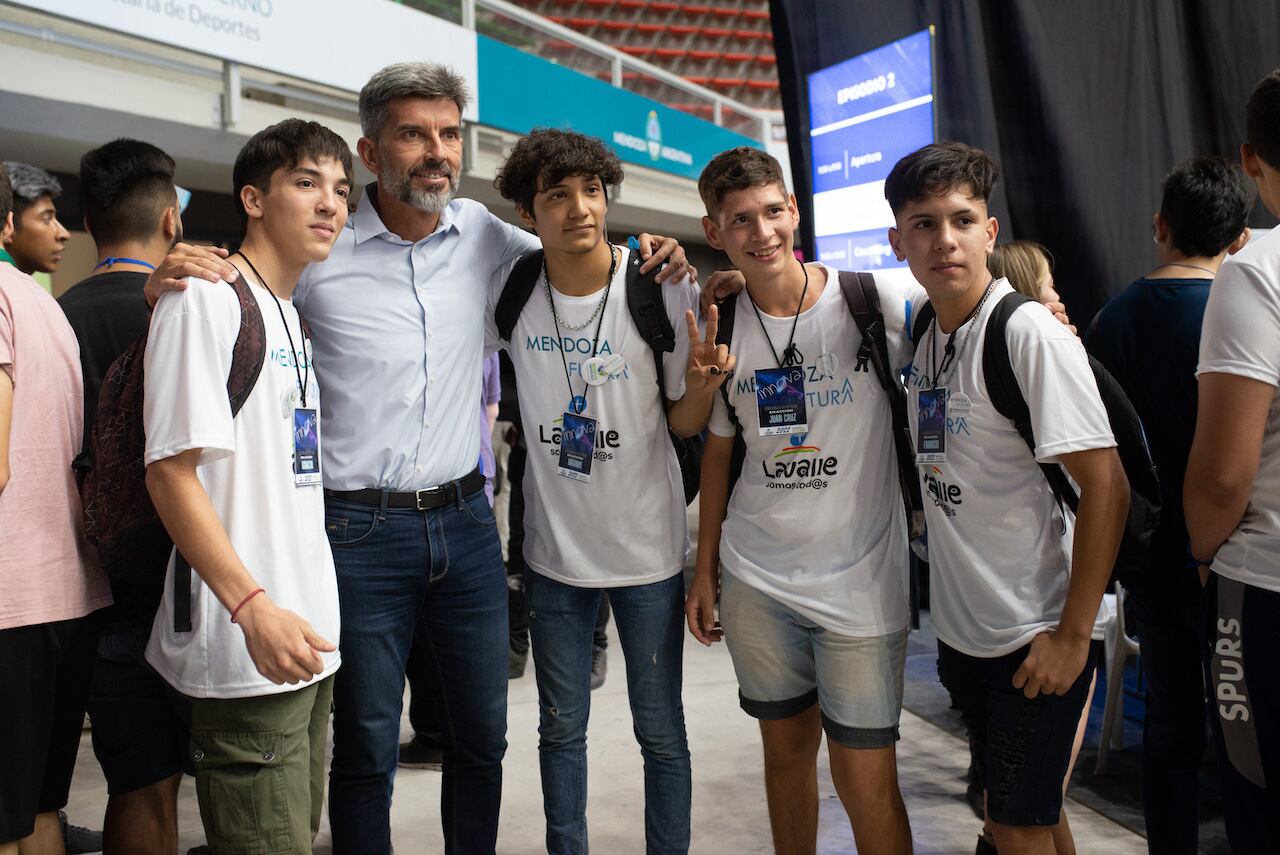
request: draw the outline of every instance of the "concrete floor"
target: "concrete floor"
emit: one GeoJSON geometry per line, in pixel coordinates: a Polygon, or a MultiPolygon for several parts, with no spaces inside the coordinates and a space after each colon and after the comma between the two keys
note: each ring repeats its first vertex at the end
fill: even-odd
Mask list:
{"type": "MultiPolygon", "coordinates": [[[[685,702],[693,766],[693,853],[767,853],[772,851],[762,781],[762,762],[757,725],[738,708],[736,679],[723,644],[707,650],[688,638],[685,647],[685,702]]],[[[607,855],[644,852],[642,762],[632,734],[622,658],[611,623],[610,673],[606,684],[593,695],[594,706],[589,737],[589,822],[593,851],[607,855]]],[[[960,739],[905,711],[899,748],[899,770],[917,853],[971,853],[979,826],[962,799],[968,750],[960,739]]],[[[509,742],[498,852],[519,855],[543,852],[543,822],[536,748],[537,702],[531,666],[524,677],[510,685],[509,742]]],[[[393,838],[398,855],[421,855],[443,852],[438,819],[439,773],[422,770],[403,770],[398,774],[392,816],[393,838]]],[[[1084,806],[1068,801],[1068,811],[1079,851],[1137,855],[1146,851],[1145,840],[1084,806]]],[[[107,791],[85,732],[68,811],[73,823],[100,827],[107,791]]],[[[820,852],[838,855],[855,852],[847,819],[831,784],[824,757],[820,765],[820,852]]],[[[203,842],[193,784],[188,779],[181,791],[182,849],[203,842]]],[[[326,821],[314,851],[330,853],[326,821]]],[[[410,734],[406,718],[402,733],[410,734]]]]}

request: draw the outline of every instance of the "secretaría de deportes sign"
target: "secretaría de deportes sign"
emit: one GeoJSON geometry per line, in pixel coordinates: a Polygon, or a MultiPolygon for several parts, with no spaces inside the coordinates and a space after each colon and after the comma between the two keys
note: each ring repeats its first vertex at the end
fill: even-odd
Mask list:
{"type": "MultiPolygon", "coordinates": [[[[449,65],[477,91],[476,35],[468,29],[387,0],[233,0],[5,0],[13,4],[190,51],[353,92],[359,91],[374,72],[393,62],[429,60],[449,65]]],[[[475,120],[479,107],[476,98],[463,118],[475,120]]]]}
{"type": "Polygon", "coordinates": [[[484,36],[478,36],[479,81],[484,95],[479,118],[482,124],[524,134],[536,127],[562,127],[600,138],[612,147],[623,161],[696,180],[710,159],[725,149],[746,145],[761,148],[760,141],[727,130],[644,97],[539,58],[484,36]]]}

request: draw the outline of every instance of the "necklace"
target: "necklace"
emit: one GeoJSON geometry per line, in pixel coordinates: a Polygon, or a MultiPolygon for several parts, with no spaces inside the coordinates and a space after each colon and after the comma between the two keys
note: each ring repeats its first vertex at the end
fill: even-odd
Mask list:
{"type": "MultiPolygon", "coordinates": [[[[580,330],[598,318],[592,342],[591,357],[596,356],[599,337],[603,320],[602,310],[607,303],[617,263],[617,257],[611,246],[611,264],[603,295],[595,311],[585,324],[578,327],[569,327],[560,320],[556,311],[552,295],[550,279],[546,277],[545,259],[544,255],[543,271],[548,302],[554,322],[571,330],[580,330]]],[[[570,398],[568,408],[578,415],[585,411],[587,390],[591,384],[584,382],[583,395],[574,395],[571,377],[564,351],[563,343],[557,348],[561,356],[563,369],[570,398]]]]}
{"type": "Polygon", "coordinates": [[[1148,272],[1150,273],[1163,267],[1179,267],[1199,270],[1209,274],[1209,278],[1216,278],[1216,271],[1210,269],[1200,265],[1174,262],[1160,265],[1148,272]]]}
{"type": "Polygon", "coordinates": [[[570,331],[581,331],[595,322],[607,301],[610,286],[616,270],[617,258],[613,247],[610,247],[611,255],[611,263],[603,294],[592,315],[580,324],[573,325],[560,318],[556,313],[553,301],[549,276],[547,272],[545,254],[543,260],[543,276],[547,286],[546,291],[547,297],[553,316],[560,327],[570,331]]]}
{"type": "Polygon", "coordinates": [[[804,285],[793,318],[793,322],[787,345],[782,354],[782,358],[779,357],[759,310],[748,291],[747,295],[771,351],[779,367],[802,364],[804,360],[804,356],[795,345],[794,340],[799,315],[806,295],[809,282],[807,267],[801,262],[802,271],[804,275],[804,285]]]}
{"type": "Polygon", "coordinates": [[[973,331],[972,321],[977,317],[993,289],[995,283],[993,279],[988,285],[980,300],[952,334],[948,338],[941,365],[937,365],[936,346],[936,339],[939,331],[936,312],[930,324],[930,363],[933,380],[932,387],[936,389],[944,385],[941,376],[949,367],[953,369],[957,360],[964,350],[973,331]],[[959,346],[954,346],[960,328],[965,328],[964,337],[959,346]]]}

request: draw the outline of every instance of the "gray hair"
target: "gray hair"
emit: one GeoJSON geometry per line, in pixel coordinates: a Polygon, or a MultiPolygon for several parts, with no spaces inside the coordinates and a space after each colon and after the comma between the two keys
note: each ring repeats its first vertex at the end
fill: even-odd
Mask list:
{"type": "Polygon", "coordinates": [[[425,62],[403,62],[390,65],[375,73],[361,90],[359,98],[359,113],[363,136],[376,141],[387,119],[388,105],[393,99],[409,97],[433,100],[448,99],[454,101],[462,115],[472,97],[467,82],[463,77],[445,65],[425,62]]]}
{"type": "Polygon", "coordinates": [[[8,174],[12,188],[14,219],[43,196],[48,196],[55,199],[61,195],[62,189],[57,179],[41,168],[27,164],[4,160],[3,165],[8,174]]]}

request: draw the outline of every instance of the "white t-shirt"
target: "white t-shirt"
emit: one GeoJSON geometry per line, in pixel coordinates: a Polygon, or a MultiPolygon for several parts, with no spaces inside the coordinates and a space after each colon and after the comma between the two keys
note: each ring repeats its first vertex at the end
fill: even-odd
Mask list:
{"type": "MultiPolygon", "coordinates": [[[[1245,377],[1280,387],[1280,229],[1275,229],[1222,264],[1211,290],[1203,322],[1198,374],[1221,373],[1245,377]]],[[[1262,444],[1260,461],[1243,518],[1215,556],[1212,569],[1227,578],[1272,591],[1280,591],[1280,390],[1272,398],[1262,444]]]]}
{"type": "MultiPolygon", "coordinates": [[[[499,271],[491,287],[486,320],[486,345],[506,347],[513,363],[528,459],[525,477],[525,560],[534,571],[563,583],[583,587],[610,587],[649,584],[667,579],[682,570],[689,551],[683,484],[659,394],[652,351],[640,335],[627,306],[626,273],[629,251],[623,247],[602,316],[576,331],[557,326],[548,304],[545,278],[539,278],[507,342],[500,342],[492,313],[514,262],[499,271]],[[586,416],[597,420],[595,452],[588,484],[559,475],[560,428],[570,397],[566,366],[574,395],[586,395],[586,416]],[[620,374],[599,386],[587,387],[582,363],[591,356],[597,321],[601,324],[597,352],[604,357],[621,354],[627,364],[620,374]]],[[[665,392],[672,401],[682,398],[689,347],[685,311],[697,307],[697,290],[686,280],[676,285],[661,285],[667,315],[675,332],[675,350],[664,356],[665,392]]],[[[553,290],[556,312],[562,322],[576,327],[592,316],[605,291],[581,297],[568,297],[553,290]]]]}
{"type": "MultiPolygon", "coordinates": [[[[931,615],[939,640],[967,655],[990,658],[1013,652],[1037,634],[1056,625],[1065,603],[1071,566],[1074,515],[1059,506],[1037,461],[1052,462],[1067,453],[1116,446],[1083,344],[1039,303],[1026,303],[1012,314],[1005,329],[1011,364],[1030,411],[1036,447],[1034,460],[1012,422],[994,410],[981,367],[987,320],[1000,299],[1014,290],[1005,279],[998,279],[977,317],[955,331],[954,372],[949,365],[942,376],[948,392],[945,462],[919,464],[929,538],[931,615]]],[[[943,358],[947,337],[934,322],[921,338],[911,372],[908,411],[914,437],[918,443],[919,389],[933,389],[932,373],[943,358]]]]}
{"type": "MultiPolygon", "coordinates": [[[[851,637],[872,637],[899,631],[908,624],[908,546],[888,397],[872,369],[855,371],[861,335],[842,294],[835,269],[809,264],[811,289],[825,270],[827,283],[817,301],[795,320],[795,343],[802,355],[808,433],[761,437],[754,371],[778,366],[746,291],[738,294],[731,348],[737,359],[736,371],[726,384],[729,400],[742,426],[746,454],[740,478],[732,490],[718,548],[723,570],[831,631],[851,637]],[[831,376],[819,367],[822,354],[834,354],[837,364],[831,376]]],[[[891,364],[905,367],[911,356],[908,315],[926,299],[923,288],[883,281],[877,283],[891,364]]],[[[760,315],[778,356],[782,356],[794,318],[760,315]]],[[[730,438],[735,431],[721,395],[716,395],[709,427],[717,435],[730,438]]]]}
{"type": "MultiPolygon", "coordinates": [[[[334,564],[325,531],[322,487],[293,485],[293,412],[299,397],[295,362],[306,355],[293,353],[273,297],[263,288],[251,286],[263,316],[267,351],[261,373],[238,415],[232,419],[226,386],[241,317],[238,300],[232,287],[191,279],[185,291],[165,293],[155,308],[146,349],[144,415],[147,465],[194,448],[204,449],[196,472],[242,563],[274,602],[308,620],[318,635],[337,645],[340,621],[334,564]]],[[[164,598],[156,616],[146,654],[148,662],[177,690],[188,696],[206,698],[252,697],[291,691],[304,685],[276,685],[259,673],[250,657],[241,628],[231,623],[228,612],[194,570],[191,587],[192,632],[174,632],[173,558],[166,576],[164,598]]],[[[298,315],[289,300],[280,300],[296,348],[303,348],[298,315]]],[[[320,653],[325,668],[315,680],[329,676],[340,666],[339,652],[320,653]]],[[[319,391],[313,371],[308,382],[307,408],[320,408],[319,391]]]]}

